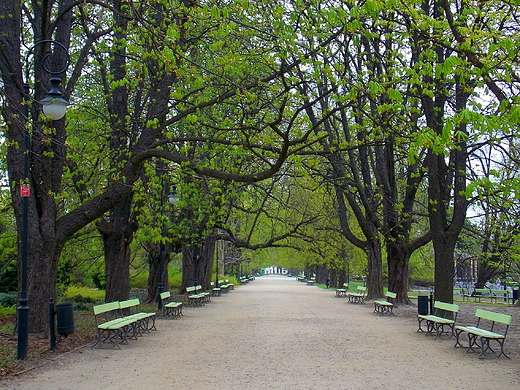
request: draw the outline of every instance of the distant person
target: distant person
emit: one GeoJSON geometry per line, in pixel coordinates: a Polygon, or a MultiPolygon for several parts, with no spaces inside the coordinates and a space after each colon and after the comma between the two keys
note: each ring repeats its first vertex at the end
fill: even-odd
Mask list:
{"type": "Polygon", "coordinates": [[[330,284],[330,279],[327,279],[326,283],[326,287],[329,288],[330,284]]]}

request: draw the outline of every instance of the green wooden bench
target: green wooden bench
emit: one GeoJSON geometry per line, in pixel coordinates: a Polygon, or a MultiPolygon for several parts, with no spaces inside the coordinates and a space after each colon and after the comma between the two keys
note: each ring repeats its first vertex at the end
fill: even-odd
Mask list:
{"type": "Polygon", "coordinates": [[[219,285],[221,289],[221,292],[226,293],[227,293],[233,288],[231,287],[235,288],[234,287],[231,283],[230,285],[226,279],[226,281],[222,280],[219,280],[219,285]]]}
{"type": "Polygon", "coordinates": [[[367,294],[367,288],[364,286],[358,286],[355,292],[347,293],[347,295],[349,302],[358,304],[359,303],[364,303],[364,299],[366,298],[367,294]]]}
{"type": "Polygon", "coordinates": [[[182,310],[183,306],[183,302],[173,301],[171,299],[171,292],[167,291],[160,294],[160,299],[162,300],[162,304],[163,312],[161,318],[177,318],[183,315],[182,310]]]}
{"type": "Polygon", "coordinates": [[[188,306],[200,306],[204,305],[206,296],[200,291],[199,286],[190,286],[186,288],[186,292],[188,300],[188,306]]]}
{"type": "Polygon", "coordinates": [[[489,298],[491,303],[495,302],[496,303],[501,299],[507,302],[512,299],[512,295],[509,290],[503,290],[484,288],[476,288],[471,296],[476,301],[481,302],[481,298],[489,298]]]}
{"type": "Polygon", "coordinates": [[[313,285],[317,282],[316,281],[315,279],[308,279],[307,281],[306,279],[306,284],[311,286],[315,286],[313,285]]]}
{"type": "Polygon", "coordinates": [[[343,287],[342,288],[338,288],[337,287],[335,296],[338,297],[346,297],[347,291],[348,293],[348,283],[343,283],[343,287]]]}
{"type": "Polygon", "coordinates": [[[120,316],[126,318],[131,319],[136,319],[138,326],[137,331],[143,331],[148,332],[151,330],[156,330],[155,323],[156,313],[152,312],[140,312],[139,309],[140,301],[137,297],[133,299],[131,299],[119,302],[120,316]]]}
{"type": "Polygon", "coordinates": [[[417,332],[425,332],[422,328],[422,321],[426,322],[427,329],[426,331],[426,335],[433,335],[433,331],[435,330],[435,338],[439,338],[443,335],[449,335],[449,338],[453,337],[454,333],[454,328],[459,310],[460,310],[460,306],[456,304],[452,304],[439,301],[434,301],[434,314],[430,315],[418,315],[418,319],[419,327],[417,332]],[[449,327],[449,332],[445,331],[445,327],[449,327]]]}
{"type": "Polygon", "coordinates": [[[477,321],[475,326],[455,326],[456,340],[454,347],[459,347],[466,348],[466,352],[475,352],[479,349],[479,359],[492,358],[499,358],[501,355],[508,359],[510,358],[504,353],[504,344],[510,324],[513,316],[505,314],[493,312],[481,309],[477,309],[475,314],[477,321]],[[464,347],[460,342],[460,337],[463,332],[468,333],[468,346],[464,347]],[[496,351],[490,347],[490,341],[495,341],[500,347],[500,353],[497,355],[496,351]],[[489,352],[493,356],[488,356],[489,352]]]}
{"type": "Polygon", "coordinates": [[[397,296],[397,294],[389,291],[384,294],[388,298],[385,300],[378,300],[374,301],[374,312],[375,312],[381,315],[387,314],[395,316],[393,312],[394,303],[397,296]]]}
{"type": "Polygon", "coordinates": [[[214,296],[221,296],[221,292],[223,290],[219,287],[215,287],[215,283],[213,282],[211,282],[211,295],[214,296]]]}
{"type": "Polygon", "coordinates": [[[234,290],[234,286],[235,287],[233,283],[230,283],[229,279],[226,279],[225,282],[229,289],[230,290],[234,290]]]}
{"type": "Polygon", "coordinates": [[[129,339],[136,338],[137,324],[138,320],[135,318],[130,318],[120,317],[120,309],[119,302],[114,302],[93,306],[94,315],[97,333],[97,340],[92,346],[102,348],[115,347],[120,348],[120,344],[127,344],[129,339]]]}
{"type": "Polygon", "coordinates": [[[492,290],[489,290],[490,297],[489,295],[490,301],[492,304],[494,300],[496,304],[500,300],[506,302],[513,299],[512,298],[512,293],[508,290],[497,290],[491,289],[492,290]]]}
{"type": "Polygon", "coordinates": [[[463,301],[468,295],[467,294],[467,290],[464,288],[453,288],[453,294],[454,298],[456,296],[462,297],[463,301]]]}
{"type": "Polygon", "coordinates": [[[196,293],[203,296],[203,302],[206,303],[211,301],[211,292],[205,292],[202,287],[202,285],[197,285],[196,288],[196,293]]]}
{"type": "Polygon", "coordinates": [[[475,288],[472,293],[471,296],[475,302],[478,300],[478,302],[481,302],[481,298],[484,298],[488,296],[490,290],[486,288],[475,288]]]}

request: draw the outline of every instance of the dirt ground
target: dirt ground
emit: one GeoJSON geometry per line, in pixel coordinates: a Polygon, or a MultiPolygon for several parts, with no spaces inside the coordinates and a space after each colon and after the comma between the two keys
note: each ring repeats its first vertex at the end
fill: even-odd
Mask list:
{"type": "MultiPolygon", "coordinates": [[[[363,305],[349,304],[345,298],[336,298],[333,289],[325,290],[282,276],[263,276],[220,297],[213,297],[211,302],[202,307],[185,309],[184,316],[176,320],[157,320],[157,330],[117,350],[103,350],[86,347],[70,353],[43,367],[0,382],[0,388],[22,390],[159,389],[196,389],[200,390],[220,388],[235,389],[427,389],[520,389],[520,345],[519,308],[496,306],[493,310],[511,313],[514,317],[505,348],[511,359],[479,360],[475,354],[467,354],[464,349],[453,348],[453,340],[436,340],[417,332],[417,308],[413,306],[395,308],[395,317],[375,315],[370,301],[363,305]]],[[[459,323],[473,324],[475,305],[463,304],[459,323]]]]}

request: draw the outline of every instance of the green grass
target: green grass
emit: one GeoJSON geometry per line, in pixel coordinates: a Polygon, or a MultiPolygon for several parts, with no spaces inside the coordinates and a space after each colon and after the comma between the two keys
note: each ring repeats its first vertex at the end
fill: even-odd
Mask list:
{"type": "Polygon", "coordinates": [[[103,300],[105,296],[105,291],[103,290],[94,289],[86,287],[80,287],[70,286],[64,294],[64,299],[71,299],[79,295],[86,298],[90,298],[94,300],[103,300]]]}

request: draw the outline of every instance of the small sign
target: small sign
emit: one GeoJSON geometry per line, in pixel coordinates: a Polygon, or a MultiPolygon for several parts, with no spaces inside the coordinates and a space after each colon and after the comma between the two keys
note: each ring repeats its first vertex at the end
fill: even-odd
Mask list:
{"type": "Polygon", "coordinates": [[[20,196],[23,197],[30,197],[30,185],[28,184],[22,184],[20,188],[20,196]]]}

